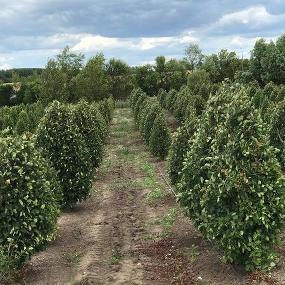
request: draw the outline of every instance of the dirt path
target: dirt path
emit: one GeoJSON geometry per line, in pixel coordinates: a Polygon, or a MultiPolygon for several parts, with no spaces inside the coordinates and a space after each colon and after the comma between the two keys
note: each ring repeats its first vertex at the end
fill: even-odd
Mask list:
{"type": "MultiPolygon", "coordinates": [[[[262,281],[255,283],[247,283],[247,276],[241,268],[223,264],[220,259],[220,255],[211,244],[204,241],[199,232],[195,230],[190,220],[184,216],[176,205],[174,197],[165,181],[166,163],[157,161],[149,153],[134,125],[130,108],[116,109],[109,140],[104,161],[98,172],[91,197],[85,202],[77,206],[69,212],[63,213],[59,221],[59,230],[57,239],[44,251],[36,255],[24,269],[23,278],[19,284],[48,285],[77,284],[166,284],[213,284],[217,285],[270,284],[262,281]]],[[[255,279],[261,278],[255,275],[255,279]]]]}

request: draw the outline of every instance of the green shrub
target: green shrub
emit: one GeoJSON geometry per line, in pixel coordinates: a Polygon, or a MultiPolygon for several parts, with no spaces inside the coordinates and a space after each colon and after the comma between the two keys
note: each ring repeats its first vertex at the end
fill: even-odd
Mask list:
{"type": "Polygon", "coordinates": [[[285,185],[278,161],[275,156],[276,149],[270,146],[266,128],[259,115],[258,111],[254,109],[245,89],[225,86],[217,96],[212,96],[208,103],[207,108],[201,119],[198,130],[195,135],[189,151],[186,156],[179,190],[178,199],[198,228],[208,240],[215,241],[222,250],[226,261],[239,263],[245,266],[246,270],[267,269],[274,266],[278,260],[273,249],[278,240],[278,235],[284,221],[285,185]]]}
{"type": "Polygon", "coordinates": [[[212,85],[209,74],[204,70],[202,69],[195,69],[188,77],[187,85],[192,94],[201,96],[202,97],[206,100],[207,100],[210,94],[211,90],[211,85],[212,85]]]}
{"type": "Polygon", "coordinates": [[[152,153],[154,155],[160,158],[161,159],[165,159],[168,153],[169,148],[171,143],[171,137],[169,129],[165,120],[165,118],[162,113],[161,113],[156,116],[156,117],[153,123],[149,140],[149,146],[152,153]]]}
{"type": "Polygon", "coordinates": [[[88,148],[91,160],[92,166],[97,169],[102,159],[104,142],[104,132],[103,135],[98,123],[97,125],[97,120],[94,113],[92,112],[90,104],[85,101],[80,101],[79,103],[73,106],[73,113],[74,121],[78,128],[88,148]]]}
{"type": "Polygon", "coordinates": [[[191,95],[187,86],[183,86],[178,93],[177,98],[173,106],[173,114],[178,121],[182,122],[184,119],[185,110],[187,107],[187,103],[189,99],[189,95],[190,97],[191,95]]]}
{"type": "Polygon", "coordinates": [[[102,100],[98,103],[98,106],[100,111],[104,118],[107,124],[108,123],[112,120],[112,115],[114,107],[114,102],[112,98],[110,96],[110,98],[102,100]]]}
{"type": "Polygon", "coordinates": [[[2,129],[10,128],[13,129],[14,127],[14,123],[10,115],[6,113],[2,118],[2,129]]]}
{"type": "Polygon", "coordinates": [[[131,94],[130,99],[130,105],[132,109],[134,109],[137,101],[141,95],[142,94],[146,94],[141,90],[143,89],[138,88],[136,89],[134,89],[131,94]]]}
{"type": "MultiPolygon", "coordinates": [[[[25,137],[8,137],[4,138],[0,138],[0,245],[4,255],[10,258],[16,266],[20,266],[36,251],[44,247],[50,241],[54,238],[57,218],[59,211],[59,197],[60,187],[55,178],[55,174],[48,162],[43,158],[35,146],[33,142],[25,137]]],[[[0,263],[6,261],[2,259],[0,263]]]]}
{"type": "Polygon", "coordinates": [[[271,145],[277,148],[280,151],[277,153],[277,157],[280,163],[282,169],[284,172],[285,166],[285,100],[278,104],[276,109],[274,113],[273,111],[273,116],[269,131],[270,141],[271,145]]]}
{"type": "Polygon", "coordinates": [[[144,101],[145,100],[147,99],[147,95],[144,93],[142,93],[137,100],[134,107],[133,111],[135,119],[136,123],[137,122],[139,113],[142,105],[144,101]]]}
{"type": "Polygon", "coordinates": [[[149,144],[151,133],[154,123],[155,120],[158,114],[162,114],[163,111],[162,110],[158,103],[154,104],[152,104],[145,118],[144,122],[143,131],[142,131],[144,139],[147,145],[148,144],[149,144]]]}
{"type": "Polygon", "coordinates": [[[197,119],[194,114],[193,116],[188,118],[188,119],[177,131],[174,135],[171,146],[169,151],[168,164],[168,173],[172,184],[175,185],[179,182],[185,156],[189,148],[189,142],[193,136],[197,128],[197,119]]]}
{"type": "Polygon", "coordinates": [[[164,107],[165,99],[167,95],[167,93],[164,89],[160,88],[162,89],[159,89],[157,96],[157,99],[162,107],[164,107]]]}
{"type": "Polygon", "coordinates": [[[100,136],[104,139],[102,140],[105,141],[108,134],[109,129],[105,119],[101,113],[99,109],[99,107],[97,103],[92,103],[90,106],[90,112],[92,112],[93,120],[95,120],[95,123],[97,127],[99,132],[100,132],[100,136]]]}
{"type": "Polygon", "coordinates": [[[144,100],[142,104],[140,109],[139,110],[138,119],[137,117],[137,122],[136,122],[139,129],[142,134],[143,134],[143,128],[145,120],[146,117],[149,111],[152,104],[153,104],[151,98],[149,97],[145,100],[144,100]]]}
{"type": "Polygon", "coordinates": [[[42,151],[45,157],[49,159],[56,170],[58,178],[63,190],[63,206],[70,206],[86,198],[89,194],[91,188],[92,168],[88,149],[79,129],[74,122],[71,109],[68,106],[55,101],[50,106],[47,110],[45,115],[41,121],[37,131],[36,140],[38,146],[42,148],[42,151]]]}
{"type": "Polygon", "coordinates": [[[175,90],[173,89],[169,91],[167,95],[165,103],[165,107],[167,110],[172,111],[174,103],[175,103],[177,95],[178,92],[175,90]]]}
{"type": "Polygon", "coordinates": [[[22,110],[19,115],[17,123],[15,127],[15,129],[16,133],[20,135],[26,132],[31,131],[31,126],[32,124],[28,115],[26,111],[24,110],[22,110]]]}

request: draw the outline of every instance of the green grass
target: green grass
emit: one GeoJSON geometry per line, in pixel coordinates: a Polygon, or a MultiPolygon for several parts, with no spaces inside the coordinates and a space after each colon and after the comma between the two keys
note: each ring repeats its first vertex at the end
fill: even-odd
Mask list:
{"type": "Polygon", "coordinates": [[[113,249],[112,250],[112,255],[110,259],[110,264],[113,265],[120,264],[118,263],[122,260],[122,256],[120,252],[117,248],[113,249]]]}
{"type": "Polygon", "coordinates": [[[151,222],[151,224],[156,225],[161,225],[163,228],[163,232],[167,234],[172,230],[172,228],[177,216],[177,210],[176,208],[172,208],[168,211],[169,212],[162,217],[163,218],[155,219],[155,220],[151,222]]]}
{"type": "Polygon", "coordinates": [[[71,252],[69,253],[64,253],[63,256],[65,260],[69,265],[74,266],[78,265],[80,263],[82,256],[82,254],[78,252],[71,252]]]}
{"type": "Polygon", "coordinates": [[[160,199],[165,196],[165,192],[160,188],[156,188],[154,189],[146,195],[145,200],[149,203],[153,203],[155,201],[160,199]]]}

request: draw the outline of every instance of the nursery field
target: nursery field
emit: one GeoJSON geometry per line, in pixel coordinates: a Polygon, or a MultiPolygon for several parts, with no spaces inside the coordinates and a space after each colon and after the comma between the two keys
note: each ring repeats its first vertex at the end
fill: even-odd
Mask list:
{"type": "MultiPolygon", "coordinates": [[[[51,243],[47,249],[33,256],[31,260],[23,269],[20,284],[156,284],[214,284],[218,285],[245,284],[281,284],[285,281],[284,262],[269,275],[264,273],[254,273],[248,274],[240,265],[230,265],[222,262],[220,253],[212,243],[206,241],[185,215],[176,202],[167,177],[166,168],[166,162],[153,157],[145,145],[139,132],[134,122],[132,113],[129,108],[117,108],[114,112],[114,117],[110,127],[110,135],[107,141],[104,160],[97,173],[92,189],[91,197],[87,200],[62,213],[58,222],[58,234],[56,240],[51,243]]],[[[168,113],[168,121],[174,124],[176,120],[168,113]]],[[[279,250],[283,261],[285,252],[282,245],[279,250]]]]}
{"type": "Polygon", "coordinates": [[[284,73],[285,39],[283,34],[276,42],[257,41],[250,59],[238,58],[235,53],[221,50],[218,54],[202,55],[198,46],[190,46],[190,51],[199,56],[199,62],[190,64],[189,58],[167,60],[162,56],[157,57],[154,64],[132,67],[120,60],[111,59],[107,62],[102,54],[91,57],[85,64],[83,54],[75,54],[67,47],[53,59],[49,60],[43,73],[26,78],[12,77],[22,85],[20,89],[0,87],[0,284],[66,285],[105,284],[250,285],[285,285],[285,77],[284,73]]]}

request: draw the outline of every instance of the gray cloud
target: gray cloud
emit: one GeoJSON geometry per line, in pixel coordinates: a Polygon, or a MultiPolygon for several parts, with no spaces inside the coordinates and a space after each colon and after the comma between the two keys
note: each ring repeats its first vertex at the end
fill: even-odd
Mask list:
{"type": "Polygon", "coordinates": [[[85,52],[88,56],[97,51],[104,51],[107,57],[120,57],[133,64],[152,60],[156,55],[163,54],[167,56],[183,56],[183,50],[188,42],[196,40],[207,53],[213,52],[223,48],[249,51],[257,37],[263,36],[273,38],[283,33],[285,25],[285,5],[283,0],[260,1],[206,0],[195,1],[191,0],[107,0],[84,0],[80,1],[74,0],[65,1],[61,0],[24,0],[11,2],[0,0],[1,9],[0,14],[1,27],[0,38],[0,66],[41,66],[45,63],[47,58],[52,56],[66,45],[72,46],[76,50],[85,52]]]}

